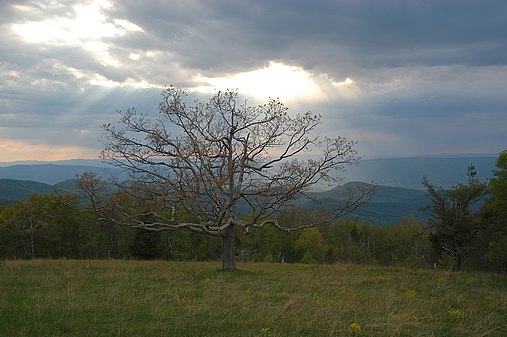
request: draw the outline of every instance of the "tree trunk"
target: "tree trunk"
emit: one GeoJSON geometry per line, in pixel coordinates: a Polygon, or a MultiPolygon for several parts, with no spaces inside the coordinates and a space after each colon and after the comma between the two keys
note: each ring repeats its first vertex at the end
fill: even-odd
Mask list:
{"type": "Polygon", "coordinates": [[[29,220],[30,224],[29,234],[30,236],[30,253],[32,261],[34,258],[35,260],[35,256],[34,239],[34,226],[31,219],[29,220]]]}
{"type": "Polygon", "coordinates": [[[225,270],[231,270],[236,269],[234,251],[234,241],[233,228],[229,227],[222,236],[222,268],[225,270]]]}
{"type": "Polygon", "coordinates": [[[461,251],[458,249],[455,254],[454,259],[453,271],[460,271],[462,268],[462,259],[463,259],[461,251]]]}
{"type": "Polygon", "coordinates": [[[115,259],[119,257],[119,249],[116,236],[116,232],[112,224],[111,223],[108,227],[109,246],[108,258],[112,258],[115,259]]]}
{"type": "Polygon", "coordinates": [[[35,256],[34,241],[34,235],[32,231],[30,233],[30,253],[32,261],[34,258],[35,260],[35,256]]]}

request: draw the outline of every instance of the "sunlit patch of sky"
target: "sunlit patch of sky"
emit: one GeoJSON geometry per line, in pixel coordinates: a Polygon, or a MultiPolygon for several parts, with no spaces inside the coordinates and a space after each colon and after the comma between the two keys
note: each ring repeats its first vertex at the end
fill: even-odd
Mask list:
{"type": "MultiPolygon", "coordinates": [[[[12,25],[13,31],[20,35],[25,41],[33,43],[55,45],[80,45],[86,50],[90,51],[103,65],[117,67],[122,66],[121,62],[109,52],[109,47],[108,43],[101,41],[106,38],[119,37],[130,32],[143,32],[142,28],[127,20],[121,19],[115,19],[111,21],[102,11],[113,6],[110,2],[96,0],[84,5],[80,4],[72,7],[73,13],[68,17],[56,17],[42,20],[23,23],[17,23],[12,25]]],[[[20,9],[24,11],[31,10],[24,6],[20,9]]]]}
{"type": "Polygon", "coordinates": [[[210,93],[216,90],[223,90],[229,88],[238,89],[241,93],[261,99],[266,99],[267,97],[278,98],[291,102],[295,100],[312,101],[326,100],[325,87],[335,86],[338,90],[346,86],[352,85],[354,81],[348,77],[342,81],[337,82],[331,80],[322,74],[320,78],[300,67],[287,65],[281,62],[270,61],[268,65],[262,68],[250,71],[237,73],[223,77],[205,77],[201,75],[197,75],[194,79],[198,86],[193,89],[202,92],[210,93]]]}

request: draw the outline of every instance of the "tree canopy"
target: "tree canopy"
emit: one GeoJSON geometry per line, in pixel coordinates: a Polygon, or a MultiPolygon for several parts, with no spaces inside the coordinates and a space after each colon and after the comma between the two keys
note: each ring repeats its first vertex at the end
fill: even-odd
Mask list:
{"type": "Polygon", "coordinates": [[[489,187],[489,191],[491,195],[491,201],[495,207],[497,207],[499,211],[506,215],[507,215],[507,150],[503,150],[500,154],[496,162],[496,168],[493,173],[493,177],[490,181],[489,187]]]}
{"type": "Polygon", "coordinates": [[[507,150],[503,150],[500,154],[496,162],[496,168],[493,172],[493,177],[489,182],[488,190],[489,194],[489,198],[484,208],[483,213],[484,221],[489,230],[485,239],[487,250],[485,257],[488,262],[494,264],[497,270],[505,272],[507,269],[507,150]]]}

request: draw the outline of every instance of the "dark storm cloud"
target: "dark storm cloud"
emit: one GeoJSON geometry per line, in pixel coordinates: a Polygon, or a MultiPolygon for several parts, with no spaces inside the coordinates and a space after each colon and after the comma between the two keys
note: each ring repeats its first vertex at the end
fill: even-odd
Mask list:
{"type": "Polygon", "coordinates": [[[503,1],[358,1],[241,1],[214,0],[185,3],[173,1],[159,1],[153,7],[134,1],[124,2],[119,11],[158,38],[152,39],[154,43],[181,51],[182,63],[198,69],[227,68],[251,62],[262,62],[267,56],[298,60],[308,66],[333,66],[338,60],[346,67],[391,67],[415,64],[430,65],[456,64],[481,65],[496,65],[505,63],[507,36],[507,2],[503,1]],[[325,52],[324,57],[315,57],[322,48],[325,52]],[[332,54],[338,55],[341,59],[333,59],[332,54]]]}

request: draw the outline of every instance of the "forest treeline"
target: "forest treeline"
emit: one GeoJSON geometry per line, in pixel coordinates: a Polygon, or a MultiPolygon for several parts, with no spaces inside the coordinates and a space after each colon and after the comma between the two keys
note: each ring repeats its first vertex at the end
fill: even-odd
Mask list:
{"type": "MultiPolygon", "coordinates": [[[[2,257],[12,259],[53,258],[92,259],[129,259],[214,260],[220,259],[220,239],[189,231],[157,232],[109,225],[96,220],[94,215],[80,205],[70,196],[49,195],[33,195],[28,199],[0,209],[0,253],[2,257]]],[[[236,250],[239,261],[304,262],[332,263],[338,261],[357,263],[405,264],[423,266],[433,259],[431,249],[424,226],[410,216],[398,224],[382,227],[355,219],[339,220],[327,226],[310,228],[294,233],[281,232],[272,227],[266,227],[246,235],[241,230],[236,233],[236,250]]],[[[293,209],[278,217],[282,224],[291,225],[312,216],[312,212],[305,209],[293,209]]]]}
{"type": "MultiPolygon", "coordinates": [[[[398,223],[387,226],[381,226],[355,218],[339,219],[329,224],[291,232],[280,231],[270,226],[252,231],[247,235],[238,229],[235,235],[235,249],[237,261],[252,261],[298,263],[334,263],[338,262],[425,267],[455,268],[459,254],[459,269],[507,272],[507,150],[499,155],[493,178],[487,182],[478,182],[469,168],[469,182],[445,189],[431,184],[430,177],[423,180],[433,203],[427,210],[431,216],[429,223],[422,223],[409,215],[398,223]]],[[[194,261],[220,260],[221,243],[219,238],[183,230],[158,232],[116,226],[100,220],[87,204],[74,195],[57,194],[33,195],[26,200],[0,208],[0,257],[4,259],[66,258],[71,259],[158,259],[194,261]]],[[[297,207],[276,215],[278,222],[283,226],[289,227],[310,221],[316,214],[310,210],[297,207]]]]}

